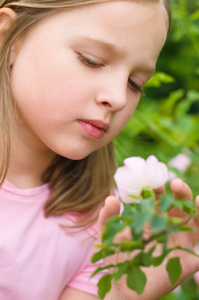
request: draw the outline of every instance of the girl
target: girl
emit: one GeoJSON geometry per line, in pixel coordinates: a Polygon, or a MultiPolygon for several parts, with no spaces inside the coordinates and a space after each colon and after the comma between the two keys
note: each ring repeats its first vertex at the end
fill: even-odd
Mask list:
{"type": "MultiPolygon", "coordinates": [[[[119,201],[113,196],[108,197],[113,186],[113,176],[115,164],[111,141],[122,129],[133,113],[138,103],[143,85],[153,75],[158,56],[165,42],[170,25],[170,12],[167,0],[132,1],[58,0],[0,0],[0,42],[1,46],[0,65],[1,78],[0,87],[1,156],[0,233],[0,299],[4,300],[70,300],[82,299],[89,300],[98,299],[96,289],[97,276],[90,280],[90,276],[96,267],[89,264],[93,251],[93,244],[97,242],[94,223],[98,218],[98,229],[99,239],[106,221],[113,215],[119,213],[120,207],[119,201]],[[85,229],[77,232],[77,227],[85,229]]],[[[148,270],[148,284],[143,295],[139,296],[127,288],[123,277],[118,284],[113,286],[106,299],[157,299],[171,291],[164,266],[148,270]]],[[[183,259],[183,271],[182,280],[199,268],[198,259],[187,253],[179,253],[183,259]]],[[[170,186],[176,197],[191,199],[191,191],[185,183],[177,179],[170,186]]],[[[176,238],[179,244],[192,248],[197,239],[197,235],[185,234],[176,238]]],[[[197,226],[197,219],[191,224],[197,226]]]]}

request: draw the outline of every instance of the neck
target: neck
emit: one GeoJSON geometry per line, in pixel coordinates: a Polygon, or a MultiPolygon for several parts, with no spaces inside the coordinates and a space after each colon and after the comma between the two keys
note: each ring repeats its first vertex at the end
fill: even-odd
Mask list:
{"type": "Polygon", "coordinates": [[[42,179],[42,175],[53,160],[55,158],[56,154],[43,145],[39,139],[35,137],[33,133],[22,128],[15,124],[16,125],[11,127],[13,128],[11,138],[11,154],[10,163],[8,171],[6,178],[12,184],[19,188],[31,188],[39,186],[43,184],[42,179]]]}

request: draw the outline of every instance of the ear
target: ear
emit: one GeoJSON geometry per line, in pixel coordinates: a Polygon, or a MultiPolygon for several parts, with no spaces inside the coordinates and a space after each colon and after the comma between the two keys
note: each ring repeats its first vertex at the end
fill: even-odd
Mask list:
{"type": "MultiPolygon", "coordinates": [[[[9,8],[5,8],[5,7],[0,9],[0,47],[2,43],[4,38],[7,31],[10,27],[13,21],[17,18],[17,14],[11,9],[9,8]]],[[[13,53],[15,52],[15,45],[13,45],[11,50],[10,61],[10,65],[12,64],[12,60],[14,55],[13,53]]]]}
{"type": "Polygon", "coordinates": [[[5,8],[3,8],[0,9],[0,46],[2,42],[6,32],[9,28],[12,22],[16,19],[17,15],[16,14],[12,9],[3,7],[5,8]]]}

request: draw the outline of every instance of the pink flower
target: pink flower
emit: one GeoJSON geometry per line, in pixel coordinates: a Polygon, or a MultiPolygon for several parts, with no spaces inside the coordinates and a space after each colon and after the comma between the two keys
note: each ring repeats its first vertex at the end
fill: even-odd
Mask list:
{"type": "Polygon", "coordinates": [[[132,198],[127,195],[141,196],[143,189],[147,188],[156,189],[160,187],[165,184],[168,179],[168,170],[165,164],[161,162],[154,156],[150,156],[145,160],[140,157],[130,157],[124,160],[124,166],[118,168],[114,176],[115,181],[117,185],[118,190],[121,197],[124,202],[129,203],[133,202],[133,198],[132,198]]]}
{"type": "MultiPolygon", "coordinates": [[[[194,274],[193,278],[194,277],[195,282],[199,285],[199,271],[198,271],[194,274]]],[[[198,242],[194,248],[197,254],[199,254],[199,244],[198,242]]]]}
{"type": "Polygon", "coordinates": [[[199,285],[199,271],[194,274],[194,278],[195,282],[199,285]]]}
{"type": "MultiPolygon", "coordinates": [[[[181,153],[179,154],[172,159],[170,160],[169,165],[177,169],[182,172],[186,172],[186,171],[190,165],[191,163],[191,159],[185,154],[181,153]]],[[[176,176],[175,172],[170,171],[169,174],[169,178],[170,180],[176,177],[176,176]]]]}

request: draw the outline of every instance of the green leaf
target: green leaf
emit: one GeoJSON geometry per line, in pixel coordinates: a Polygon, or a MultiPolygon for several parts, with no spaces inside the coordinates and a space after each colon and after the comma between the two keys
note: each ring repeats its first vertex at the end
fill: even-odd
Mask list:
{"type": "Polygon", "coordinates": [[[123,223],[120,216],[115,216],[110,219],[109,220],[106,224],[105,229],[102,235],[102,242],[106,244],[111,243],[114,238],[116,234],[123,230],[126,225],[127,224],[123,223]]]}
{"type": "Polygon", "coordinates": [[[192,202],[182,199],[184,200],[181,200],[183,206],[183,210],[188,213],[191,214],[195,212],[196,211],[196,207],[194,202],[192,202]]]}
{"type": "Polygon", "coordinates": [[[151,266],[153,263],[154,258],[153,255],[152,255],[156,247],[155,244],[154,246],[150,248],[148,252],[146,252],[142,251],[135,256],[132,261],[133,263],[133,265],[138,266],[145,266],[143,267],[151,266]]]}
{"type": "Polygon", "coordinates": [[[150,222],[152,217],[153,217],[154,211],[154,200],[152,199],[146,199],[140,203],[139,209],[136,211],[135,211],[131,224],[129,224],[132,230],[133,236],[134,237],[143,233],[143,228],[146,222],[150,222]]]}
{"type": "Polygon", "coordinates": [[[167,233],[163,233],[157,237],[156,240],[158,243],[166,244],[168,240],[168,234],[167,233]]]}
{"type": "Polygon", "coordinates": [[[102,269],[100,266],[99,268],[98,268],[92,273],[90,277],[92,278],[93,277],[98,273],[103,270],[102,269]]]}
{"type": "Polygon", "coordinates": [[[154,258],[153,262],[153,266],[155,267],[160,265],[163,261],[166,256],[167,255],[163,254],[159,256],[154,258]]]}
{"type": "Polygon", "coordinates": [[[183,205],[181,200],[177,199],[173,199],[173,205],[177,207],[181,210],[183,209],[183,205]]]}
{"type": "Polygon", "coordinates": [[[138,233],[137,231],[134,227],[134,225],[130,226],[131,228],[131,230],[133,237],[134,240],[139,242],[141,239],[143,235],[143,231],[141,229],[138,233]]]}
{"type": "Polygon", "coordinates": [[[146,87],[160,87],[162,83],[171,83],[175,81],[175,79],[167,74],[166,74],[162,72],[156,72],[156,74],[146,83],[146,87]]]}
{"type": "Polygon", "coordinates": [[[167,271],[169,276],[169,280],[172,286],[173,285],[180,279],[180,278],[182,271],[181,263],[180,262],[180,258],[178,257],[173,257],[175,258],[171,258],[168,262],[166,268],[167,271]]]}
{"type": "Polygon", "coordinates": [[[135,218],[133,223],[132,221],[131,228],[133,228],[133,233],[139,234],[140,233],[143,231],[144,224],[148,221],[149,217],[148,219],[148,213],[145,211],[140,211],[142,212],[138,212],[136,218],[135,218]]]}
{"type": "Polygon", "coordinates": [[[132,262],[133,262],[133,266],[138,266],[138,267],[142,265],[143,258],[144,252],[142,251],[136,255],[133,259],[132,262]]]}
{"type": "MultiPolygon", "coordinates": [[[[187,93],[187,99],[192,102],[197,101],[198,101],[199,97],[199,92],[195,90],[189,90],[187,93]]],[[[199,9],[198,11],[198,17],[199,15],[199,9]]]]}
{"type": "Polygon", "coordinates": [[[146,285],[146,277],[144,273],[142,272],[140,268],[136,266],[132,266],[132,268],[128,271],[127,278],[127,284],[129,288],[135,291],[140,295],[143,293],[145,285],[146,285]]]}
{"type": "Polygon", "coordinates": [[[154,259],[153,255],[152,255],[156,247],[157,246],[153,246],[153,248],[152,246],[148,252],[144,252],[143,255],[144,253],[142,261],[142,265],[146,267],[151,266],[153,263],[154,259]]]}
{"type": "Polygon", "coordinates": [[[194,21],[194,20],[198,20],[199,18],[199,9],[197,10],[191,15],[190,19],[194,21]]]}
{"type": "Polygon", "coordinates": [[[165,212],[167,212],[172,208],[175,206],[181,210],[183,210],[188,213],[192,213],[196,211],[196,208],[194,203],[186,200],[178,199],[174,199],[172,196],[168,195],[162,195],[160,201],[160,209],[165,212]]]}
{"type": "Polygon", "coordinates": [[[104,299],[105,295],[109,292],[111,288],[111,284],[112,276],[111,274],[107,274],[103,276],[99,281],[97,285],[98,285],[98,294],[100,298],[100,299],[104,299]]]}
{"type": "Polygon", "coordinates": [[[113,274],[113,278],[116,283],[121,277],[121,276],[127,272],[129,265],[129,261],[125,261],[124,263],[119,264],[117,271],[113,274]]]}
{"type": "Polygon", "coordinates": [[[165,216],[154,215],[151,221],[151,225],[153,234],[156,234],[160,232],[166,228],[167,224],[167,220],[165,216]]]}
{"type": "Polygon", "coordinates": [[[134,266],[138,266],[138,267],[142,266],[147,267],[152,265],[153,263],[154,258],[152,254],[154,252],[155,248],[155,246],[154,246],[147,252],[142,251],[135,256],[132,261],[134,266]]]}
{"type": "Polygon", "coordinates": [[[98,273],[104,270],[108,270],[107,269],[115,267],[115,265],[111,264],[112,265],[107,265],[103,267],[99,267],[92,273],[90,277],[93,277],[98,273]]]}
{"type": "Polygon", "coordinates": [[[182,250],[186,252],[190,253],[195,256],[199,258],[199,256],[196,252],[191,250],[187,248],[183,248],[183,247],[178,246],[172,249],[176,250],[174,249],[182,250]]]}
{"type": "Polygon", "coordinates": [[[159,78],[162,83],[170,83],[175,82],[175,79],[169,75],[165,73],[161,72],[157,72],[156,74],[157,74],[159,78]]]}
{"type": "Polygon", "coordinates": [[[91,262],[94,263],[95,263],[101,259],[114,254],[115,252],[114,250],[110,249],[103,249],[95,253],[92,257],[91,262]]]}
{"type": "Polygon", "coordinates": [[[196,232],[196,229],[194,227],[186,226],[181,226],[180,229],[180,231],[185,231],[196,232]]]}
{"type": "Polygon", "coordinates": [[[168,254],[173,250],[171,249],[166,249],[160,256],[156,257],[154,257],[153,263],[153,267],[154,265],[155,267],[160,265],[168,254]]]}
{"type": "Polygon", "coordinates": [[[166,212],[167,212],[172,208],[173,204],[173,197],[172,197],[169,195],[162,195],[160,199],[160,207],[161,211],[166,212]]]}

